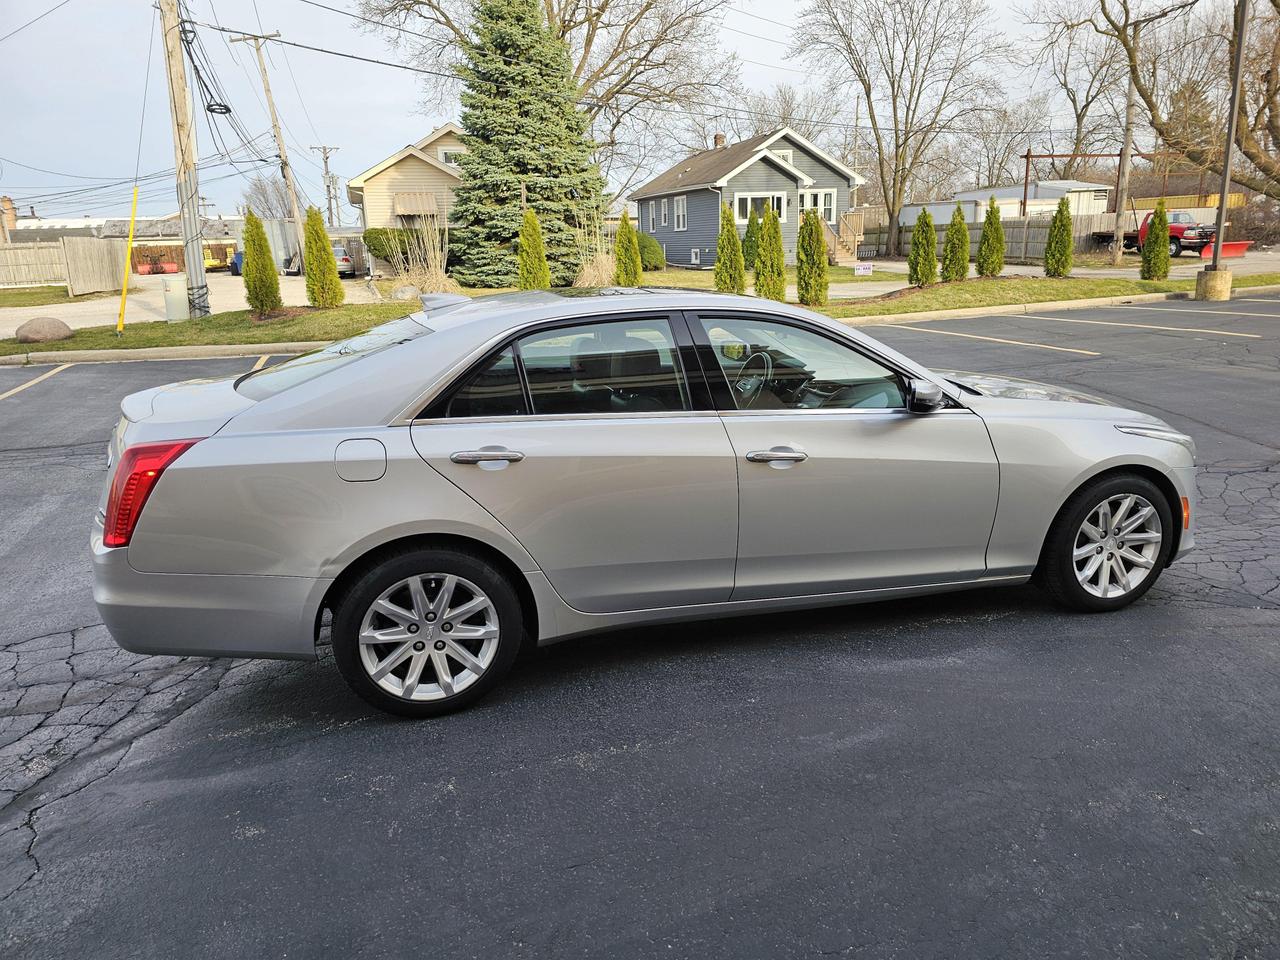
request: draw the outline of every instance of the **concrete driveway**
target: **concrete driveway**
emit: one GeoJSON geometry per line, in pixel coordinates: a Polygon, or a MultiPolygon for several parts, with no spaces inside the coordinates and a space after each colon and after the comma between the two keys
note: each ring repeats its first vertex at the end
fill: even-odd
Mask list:
{"type": "MultiPolygon", "coordinates": [[[[119,307],[119,296],[115,295],[65,304],[30,307],[16,307],[0,309],[0,338],[10,338],[24,321],[37,316],[51,316],[62,320],[74,329],[116,324],[119,307]]],[[[132,278],[126,308],[125,324],[165,320],[162,276],[138,276],[132,278]]],[[[243,279],[224,272],[208,273],[210,307],[213,313],[246,309],[243,279]]],[[[304,276],[280,277],[281,298],[286,306],[301,306],[307,303],[304,276]]],[[[378,299],[363,280],[343,280],[347,303],[368,303],[378,299]]]]}

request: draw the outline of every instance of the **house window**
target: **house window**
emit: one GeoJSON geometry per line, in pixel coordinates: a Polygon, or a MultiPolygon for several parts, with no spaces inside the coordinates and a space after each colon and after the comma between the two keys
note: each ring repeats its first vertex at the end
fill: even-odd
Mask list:
{"type": "Polygon", "coordinates": [[[687,197],[684,195],[674,197],[673,203],[674,209],[674,224],[673,229],[676,231],[683,231],[687,230],[687,197]]]}
{"type": "Polygon", "coordinates": [[[737,223],[744,224],[749,221],[751,210],[755,210],[758,216],[763,215],[767,204],[771,203],[781,222],[786,222],[786,197],[784,192],[769,192],[765,193],[734,193],[735,218],[737,223]]]}
{"type": "Polygon", "coordinates": [[[816,209],[824,222],[835,223],[835,203],[836,191],[828,190],[826,191],[801,191],[798,196],[799,200],[799,209],[802,215],[807,209],[816,209]]]}
{"type": "Polygon", "coordinates": [[[466,152],[465,148],[459,147],[439,147],[437,151],[438,159],[442,162],[451,166],[457,166],[459,157],[466,152]]]}
{"type": "Polygon", "coordinates": [[[661,215],[661,225],[665,227],[668,225],[668,199],[663,197],[660,203],[661,215]]]}
{"type": "Polygon", "coordinates": [[[772,152],[789,164],[793,163],[793,149],[774,149],[772,152]]]}
{"type": "Polygon", "coordinates": [[[700,249],[696,248],[692,248],[690,252],[690,263],[694,265],[700,265],[700,249]]]}
{"type": "Polygon", "coordinates": [[[648,204],[649,222],[649,232],[652,233],[655,228],[655,201],[650,200],[648,204]]]}

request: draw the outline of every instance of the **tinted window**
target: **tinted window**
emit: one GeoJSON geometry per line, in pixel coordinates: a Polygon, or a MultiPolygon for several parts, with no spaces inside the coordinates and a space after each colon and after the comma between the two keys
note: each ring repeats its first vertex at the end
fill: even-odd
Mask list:
{"type": "Polygon", "coordinates": [[[531,334],[519,341],[519,350],[530,390],[534,414],[630,413],[687,410],[685,383],[678,362],[677,352],[669,324],[664,320],[627,320],[594,323],[531,334]]]}
{"type": "Polygon", "coordinates": [[[513,350],[508,347],[487,360],[482,367],[470,375],[454,393],[448,403],[443,415],[449,417],[495,417],[524,415],[528,412],[513,350]]]}
{"type": "Polygon", "coordinates": [[[716,318],[702,320],[719,363],[727,379],[738,409],[757,409],[897,408],[906,406],[900,375],[857,351],[819,334],[769,320],[716,318]]]}

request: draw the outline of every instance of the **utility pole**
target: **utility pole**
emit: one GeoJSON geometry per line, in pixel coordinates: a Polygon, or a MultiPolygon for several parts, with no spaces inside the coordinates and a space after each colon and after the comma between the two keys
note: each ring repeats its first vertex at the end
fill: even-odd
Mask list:
{"type": "Polygon", "coordinates": [[[325,186],[327,207],[327,219],[329,227],[335,227],[334,209],[337,199],[336,180],[330,172],[329,167],[329,154],[340,148],[326,145],[313,146],[309,148],[322,154],[324,182],[325,186]]]}
{"type": "MultiPolygon", "coordinates": [[[[1128,190],[1136,106],[1136,90],[1134,80],[1130,72],[1126,99],[1125,120],[1122,148],[1120,152],[1116,194],[1116,207],[1112,247],[1112,265],[1118,267],[1122,264],[1123,256],[1124,224],[1125,208],[1128,201],[1128,190]]],[[[1137,39],[1135,30],[1135,44],[1137,39]]]]}
{"type": "Polygon", "coordinates": [[[304,222],[299,204],[297,191],[269,82],[266,64],[262,49],[263,42],[281,36],[278,32],[266,35],[240,35],[232,38],[230,42],[247,42],[253,44],[256,54],[281,166],[281,172],[285,182],[296,232],[297,252],[301,262],[304,251],[304,222]]]}
{"type": "Polygon", "coordinates": [[[1221,248],[1226,224],[1226,214],[1232,178],[1234,143],[1236,137],[1243,70],[1243,61],[1249,25],[1250,0],[1238,0],[1235,30],[1236,43],[1232,73],[1232,88],[1224,149],[1222,177],[1211,270],[1215,272],[1220,271],[1221,248]]]}
{"type": "Polygon", "coordinates": [[[199,194],[196,167],[196,138],[192,115],[192,102],[187,83],[183,54],[178,0],[159,0],[159,4],[173,128],[177,194],[180,212],[190,314],[194,319],[209,315],[208,292],[205,275],[202,231],[199,208],[199,194]]]}

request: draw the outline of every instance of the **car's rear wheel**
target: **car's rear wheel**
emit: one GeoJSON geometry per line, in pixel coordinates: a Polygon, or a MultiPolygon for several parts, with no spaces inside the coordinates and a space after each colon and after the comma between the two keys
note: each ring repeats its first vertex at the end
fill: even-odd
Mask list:
{"type": "Polygon", "coordinates": [[[1075,493],[1062,508],[1046,540],[1040,563],[1040,579],[1047,592],[1060,603],[1070,608],[1092,612],[1112,611],[1132,603],[1150,589],[1165,566],[1172,543],[1173,519],[1167,499],[1154,483],[1137,474],[1120,474],[1098,479],[1075,493]]]}
{"type": "Polygon", "coordinates": [[[457,550],[421,549],[393,555],[361,576],[336,603],[332,631],[334,656],[345,680],[363,699],[382,710],[409,717],[424,717],[447,713],[473,703],[494,687],[509,669],[521,645],[523,627],[518,598],[504,575],[481,557],[457,550]]]}
{"type": "Polygon", "coordinates": [[[1180,240],[1176,238],[1172,238],[1169,243],[1169,252],[1171,257],[1180,257],[1182,253],[1182,246],[1180,240]]]}

